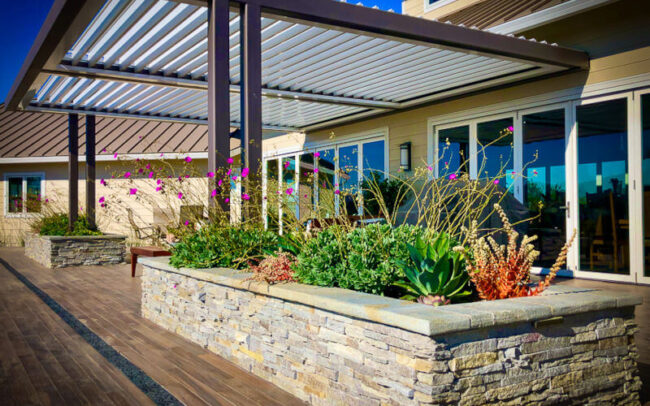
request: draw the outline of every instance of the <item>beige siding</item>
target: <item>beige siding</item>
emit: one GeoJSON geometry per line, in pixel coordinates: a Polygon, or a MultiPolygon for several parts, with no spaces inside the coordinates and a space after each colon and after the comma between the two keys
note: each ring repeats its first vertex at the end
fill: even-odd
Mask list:
{"type": "Polygon", "coordinates": [[[467,7],[483,0],[456,0],[441,7],[435,8],[425,13],[425,0],[407,0],[402,2],[402,10],[403,14],[430,19],[438,19],[452,13],[467,7]]]}
{"type": "MultiPolygon", "coordinates": [[[[3,196],[0,200],[0,212],[3,218],[0,227],[0,245],[9,245],[13,246],[22,245],[24,235],[30,228],[30,224],[34,221],[34,216],[16,217],[5,215],[5,192],[7,186],[3,176],[7,173],[41,172],[45,174],[45,193],[44,197],[50,200],[50,204],[62,211],[67,211],[68,197],[67,163],[47,163],[45,164],[10,164],[0,165],[0,192],[3,196]]],[[[97,163],[97,172],[96,195],[98,199],[102,196],[113,196],[117,193],[127,197],[130,184],[125,179],[111,179],[112,174],[124,171],[126,163],[123,161],[119,163],[101,162],[97,163]],[[103,178],[107,179],[114,187],[104,187],[98,181],[103,178]]],[[[132,238],[131,229],[125,218],[116,219],[112,217],[114,211],[102,209],[97,204],[97,224],[103,232],[124,234],[132,238]]],[[[133,211],[136,222],[141,226],[145,226],[161,222],[160,217],[154,218],[154,207],[141,201],[130,198],[123,199],[133,211]]],[[[85,164],[80,162],[79,201],[80,208],[85,205],[85,164]]],[[[149,188],[149,192],[153,192],[152,182],[138,181],[136,187],[142,191],[149,188]]],[[[168,201],[160,201],[157,207],[165,209],[176,204],[176,211],[178,205],[175,199],[168,201]]],[[[207,171],[207,160],[194,160],[199,171],[207,171]]]]}
{"type": "Polygon", "coordinates": [[[387,126],[389,133],[389,149],[390,171],[396,171],[399,163],[399,144],[408,141],[412,142],[412,155],[414,166],[427,161],[427,119],[448,114],[508,101],[514,101],[545,93],[578,87],[650,72],[650,46],[640,49],[593,60],[589,72],[577,72],[557,77],[458,99],[412,110],[388,115],[334,128],[308,133],[307,142],[328,140],[332,133],[339,139],[387,126]]]}

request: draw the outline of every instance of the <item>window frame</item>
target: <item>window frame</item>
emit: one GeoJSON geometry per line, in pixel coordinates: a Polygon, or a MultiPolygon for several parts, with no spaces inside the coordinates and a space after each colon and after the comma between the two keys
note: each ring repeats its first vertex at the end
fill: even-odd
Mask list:
{"type": "Polygon", "coordinates": [[[39,214],[38,212],[26,212],[25,206],[23,206],[23,211],[19,213],[13,213],[9,212],[9,178],[22,178],[22,195],[23,201],[26,201],[27,195],[27,177],[40,177],[41,200],[45,195],[45,172],[9,172],[4,174],[4,216],[8,218],[26,218],[33,217],[39,214]]]}
{"type": "Polygon", "coordinates": [[[443,7],[447,5],[451,4],[457,0],[437,0],[432,3],[431,4],[431,0],[423,0],[424,5],[423,10],[424,13],[426,13],[443,7]]]}

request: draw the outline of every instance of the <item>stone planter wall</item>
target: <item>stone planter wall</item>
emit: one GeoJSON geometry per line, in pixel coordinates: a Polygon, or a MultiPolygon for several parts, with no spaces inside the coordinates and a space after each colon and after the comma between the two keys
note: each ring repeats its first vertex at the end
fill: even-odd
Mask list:
{"type": "Polygon", "coordinates": [[[42,236],[35,234],[28,234],[25,240],[25,255],[48,268],[60,268],[74,266],[119,264],[125,262],[126,252],[125,237],[117,235],[85,236],[64,237],[60,236],[42,236]]]}
{"type": "Polygon", "coordinates": [[[456,305],[434,308],[403,301],[339,289],[290,284],[270,286],[244,280],[249,275],[224,269],[200,271],[170,268],[165,258],[155,259],[143,258],[142,311],[144,317],[203,346],[312,404],[319,405],[351,405],[510,404],[514,405],[567,403],[638,404],[640,385],[636,361],[634,306],[641,302],[640,298],[584,289],[551,288],[544,296],[456,305]]]}

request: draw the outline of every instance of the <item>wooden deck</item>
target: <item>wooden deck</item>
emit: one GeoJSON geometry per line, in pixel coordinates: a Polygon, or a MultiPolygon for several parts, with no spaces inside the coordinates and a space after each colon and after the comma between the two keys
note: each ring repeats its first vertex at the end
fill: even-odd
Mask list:
{"type": "MultiPolygon", "coordinates": [[[[300,405],[305,404],[289,394],[216,355],[140,317],[140,277],[131,278],[129,265],[69,268],[61,270],[49,270],[24,257],[22,249],[0,248],[0,258],[22,275],[85,326],[179,401],[188,405],[300,405]]],[[[155,404],[126,375],[105,357],[76,330],[8,269],[0,262],[0,405],[66,405],[87,404],[110,405],[155,404]]],[[[644,386],[642,397],[644,405],[650,405],[650,287],[577,280],[558,280],[557,283],[589,287],[605,287],[610,290],[622,290],[644,296],[644,304],[636,309],[636,317],[641,329],[636,337],[640,354],[639,363],[644,386]]]]}
{"type": "MultiPolygon", "coordinates": [[[[111,347],[161,386],[180,402],[189,405],[304,405],[301,401],[286,392],[199,346],[163,329],[140,317],[140,277],[131,278],[129,265],[69,268],[60,270],[49,270],[24,257],[22,249],[1,248],[0,258],[30,281],[111,347]]],[[[0,262],[0,405],[68,405],[85,404],[112,405],[155,404],[124,373],[110,362],[31,290],[0,262]]]]}

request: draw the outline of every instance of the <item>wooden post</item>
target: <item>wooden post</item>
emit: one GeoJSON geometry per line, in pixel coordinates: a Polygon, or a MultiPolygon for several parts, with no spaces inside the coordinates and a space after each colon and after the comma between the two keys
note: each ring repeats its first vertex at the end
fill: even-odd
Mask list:
{"type": "Polygon", "coordinates": [[[96,155],[95,119],[95,115],[87,115],[86,118],[86,196],[86,208],[87,218],[90,229],[95,230],[96,226],[96,160],[95,153],[96,155]]]}
{"type": "MultiPolygon", "coordinates": [[[[208,167],[210,172],[217,173],[220,168],[223,173],[228,165],[227,161],[230,156],[230,108],[229,43],[229,0],[208,0],[208,7],[208,139],[208,167]]],[[[222,199],[218,202],[227,214],[230,210],[230,205],[222,199]]],[[[225,194],[229,195],[230,183],[224,181],[225,194]]],[[[211,190],[216,187],[216,182],[212,182],[211,190]]],[[[210,202],[214,205],[214,199],[210,198],[210,202]]]]}
{"type": "Polygon", "coordinates": [[[69,205],[68,203],[69,226],[68,225],[70,232],[73,229],[78,217],[78,203],[79,199],[78,192],[78,114],[69,114],[68,119],[69,130],[68,133],[68,148],[69,152],[68,173],[69,205]]]}

